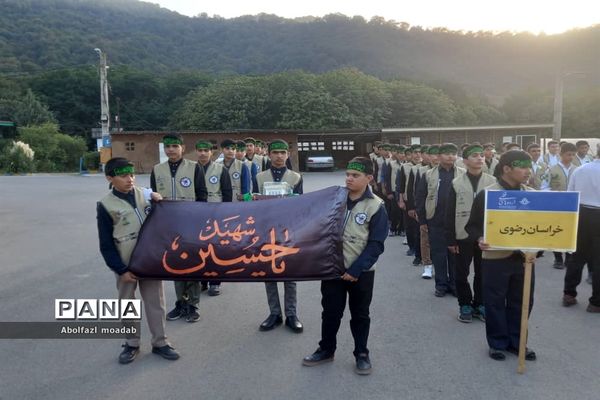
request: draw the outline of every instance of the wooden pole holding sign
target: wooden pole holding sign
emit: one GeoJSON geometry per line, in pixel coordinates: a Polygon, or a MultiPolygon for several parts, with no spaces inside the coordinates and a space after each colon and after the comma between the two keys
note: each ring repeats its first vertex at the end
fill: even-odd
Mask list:
{"type": "Polygon", "coordinates": [[[525,252],[524,275],[524,281],[522,305],[522,310],[520,330],[520,337],[518,359],[518,373],[523,374],[525,370],[525,360],[528,331],[528,325],[531,289],[533,263],[537,253],[525,252]]]}

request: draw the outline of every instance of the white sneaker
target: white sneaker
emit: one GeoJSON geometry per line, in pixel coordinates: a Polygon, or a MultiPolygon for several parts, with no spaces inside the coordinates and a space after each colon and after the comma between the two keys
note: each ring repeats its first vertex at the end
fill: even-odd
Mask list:
{"type": "Polygon", "coordinates": [[[402,243],[403,245],[407,245],[408,243],[407,239],[405,238],[404,238],[402,243]]]}
{"type": "Polygon", "coordinates": [[[423,268],[423,272],[421,277],[424,279],[432,279],[433,273],[433,266],[431,265],[425,265],[423,268]]]}

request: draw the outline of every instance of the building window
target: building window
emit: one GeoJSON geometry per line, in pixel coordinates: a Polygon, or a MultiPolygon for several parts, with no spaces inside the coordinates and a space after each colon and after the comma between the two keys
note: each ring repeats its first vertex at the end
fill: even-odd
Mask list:
{"type": "Polygon", "coordinates": [[[308,151],[321,150],[325,150],[325,147],[324,142],[298,142],[298,151],[308,151]]]}
{"type": "Polygon", "coordinates": [[[332,142],[332,148],[333,150],[342,151],[353,151],[354,149],[354,141],[336,141],[332,142]]]}
{"type": "Polygon", "coordinates": [[[133,142],[126,142],[125,145],[125,150],[128,151],[134,151],[135,149],[135,143],[133,142]]]}

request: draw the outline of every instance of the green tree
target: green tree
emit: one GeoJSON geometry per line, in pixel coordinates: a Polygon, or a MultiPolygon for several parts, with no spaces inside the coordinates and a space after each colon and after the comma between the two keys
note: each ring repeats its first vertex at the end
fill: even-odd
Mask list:
{"type": "Polygon", "coordinates": [[[42,125],[25,127],[20,127],[18,130],[20,140],[30,145],[31,149],[35,152],[35,163],[37,171],[48,172],[76,171],[79,166],[79,159],[86,151],[86,145],[84,140],[79,137],[74,137],[60,133],[57,124],[47,123],[42,125]]]}

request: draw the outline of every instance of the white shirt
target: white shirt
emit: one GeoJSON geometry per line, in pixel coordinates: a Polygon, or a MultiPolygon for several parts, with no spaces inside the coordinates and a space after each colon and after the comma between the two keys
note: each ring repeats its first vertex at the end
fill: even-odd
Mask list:
{"type": "Polygon", "coordinates": [[[600,207],[600,160],[597,159],[578,168],[574,171],[569,182],[568,187],[568,191],[580,191],[580,204],[595,207],[600,207]]]}
{"type": "Polygon", "coordinates": [[[549,153],[547,154],[548,158],[548,167],[550,168],[558,164],[560,160],[559,154],[553,155],[549,153]]]}

